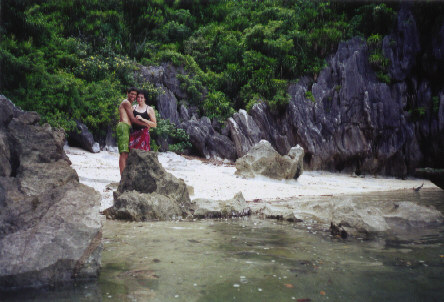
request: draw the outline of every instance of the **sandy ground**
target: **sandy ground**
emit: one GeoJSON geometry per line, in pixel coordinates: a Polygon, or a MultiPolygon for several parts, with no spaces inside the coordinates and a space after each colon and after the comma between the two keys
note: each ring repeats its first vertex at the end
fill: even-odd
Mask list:
{"type": "MultiPolygon", "coordinates": [[[[201,198],[216,199],[230,199],[238,192],[242,192],[245,199],[250,202],[255,199],[272,200],[304,196],[318,196],[362,193],[379,191],[410,190],[424,183],[424,188],[436,188],[436,186],[428,180],[411,178],[404,180],[379,176],[358,177],[347,174],[334,173],[319,171],[306,171],[296,180],[275,180],[264,177],[257,177],[253,179],[245,179],[234,174],[236,169],[232,164],[208,161],[183,157],[170,152],[160,153],[158,157],[160,162],[167,171],[184,180],[187,185],[193,187],[195,194],[189,195],[191,199],[201,198]]],[[[76,170],[79,176],[80,182],[92,187],[101,193],[102,197],[101,211],[111,206],[113,201],[112,192],[108,185],[112,183],[118,183],[120,179],[118,164],[118,154],[106,151],[91,153],[78,148],[65,147],[65,151],[72,163],[72,167],[76,170]]]]}

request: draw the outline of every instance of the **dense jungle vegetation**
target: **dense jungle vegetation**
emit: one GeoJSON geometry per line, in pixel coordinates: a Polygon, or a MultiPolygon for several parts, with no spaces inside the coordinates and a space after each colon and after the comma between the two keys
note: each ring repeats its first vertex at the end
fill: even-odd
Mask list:
{"type": "MultiPolygon", "coordinates": [[[[77,119],[83,121],[95,135],[102,135],[107,126],[116,122],[118,105],[125,95],[125,86],[141,86],[133,72],[140,65],[155,65],[165,62],[183,66],[188,73],[179,77],[190,98],[188,103],[198,106],[202,113],[211,118],[224,119],[240,108],[248,108],[260,99],[277,109],[288,103],[287,84],[306,74],[315,77],[325,64],[325,57],[335,51],[339,42],[354,36],[360,36],[376,43],[392,29],[399,3],[393,2],[352,2],[309,0],[267,0],[263,1],[207,0],[106,0],[1,0],[0,54],[1,72],[0,93],[5,95],[22,108],[39,112],[45,121],[68,130],[73,128],[77,119]]],[[[155,98],[157,90],[145,84],[155,98]]],[[[385,61],[375,52],[375,61],[385,61]]]]}

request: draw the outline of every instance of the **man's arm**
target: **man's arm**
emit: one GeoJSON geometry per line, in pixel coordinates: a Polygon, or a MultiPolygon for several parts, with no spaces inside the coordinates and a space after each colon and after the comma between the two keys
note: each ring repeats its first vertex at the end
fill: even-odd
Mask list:
{"type": "Polygon", "coordinates": [[[131,105],[129,102],[125,102],[121,104],[124,108],[126,112],[128,117],[130,120],[131,124],[136,124],[140,126],[145,126],[145,124],[141,121],[135,118],[132,109],[131,105]]]}

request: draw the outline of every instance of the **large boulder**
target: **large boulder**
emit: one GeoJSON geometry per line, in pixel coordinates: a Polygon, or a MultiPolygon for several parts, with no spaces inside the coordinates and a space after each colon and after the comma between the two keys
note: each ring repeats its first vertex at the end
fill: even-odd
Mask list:
{"type": "Polygon", "coordinates": [[[275,179],[296,179],[303,173],[303,162],[304,150],[299,146],[291,148],[288,154],[283,156],[278,153],[267,140],[262,140],[254,146],[246,155],[236,161],[236,170],[235,174],[247,177],[253,177],[256,175],[263,175],[275,179]]]}
{"type": "Polygon", "coordinates": [[[99,213],[100,203],[100,194],[93,189],[79,183],[78,175],[70,166],[70,162],[63,150],[64,140],[64,131],[52,128],[47,124],[40,126],[38,114],[20,110],[4,97],[0,95],[0,146],[1,150],[0,183],[0,289],[7,290],[25,287],[51,286],[75,280],[97,278],[100,266],[101,242],[101,225],[99,213]]]}
{"type": "Polygon", "coordinates": [[[113,152],[118,152],[118,149],[116,139],[114,135],[115,132],[114,127],[109,126],[107,129],[107,133],[104,141],[102,145],[103,145],[103,150],[113,152]]]}
{"type": "Polygon", "coordinates": [[[191,215],[190,207],[191,205],[187,187],[183,180],[177,178],[165,170],[159,162],[156,152],[148,152],[136,149],[132,149],[129,154],[125,170],[124,171],[118,188],[114,195],[114,206],[104,211],[108,218],[120,219],[134,221],[177,219],[191,215]]]}

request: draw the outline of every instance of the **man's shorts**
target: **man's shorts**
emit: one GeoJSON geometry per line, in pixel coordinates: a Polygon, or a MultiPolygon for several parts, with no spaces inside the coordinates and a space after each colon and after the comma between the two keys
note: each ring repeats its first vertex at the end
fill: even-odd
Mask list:
{"type": "Polygon", "coordinates": [[[127,124],[123,122],[119,122],[116,128],[117,143],[118,147],[119,153],[125,152],[129,152],[129,143],[130,129],[131,127],[127,124]]]}

